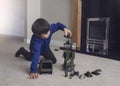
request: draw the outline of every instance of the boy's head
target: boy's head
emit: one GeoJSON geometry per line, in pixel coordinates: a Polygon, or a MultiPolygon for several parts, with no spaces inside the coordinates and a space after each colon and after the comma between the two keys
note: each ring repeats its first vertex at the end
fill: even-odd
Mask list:
{"type": "Polygon", "coordinates": [[[32,28],[32,32],[36,35],[42,38],[48,38],[50,34],[50,26],[48,22],[46,22],[48,21],[42,18],[40,18],[38,19],[33,23],[32,28]]]}

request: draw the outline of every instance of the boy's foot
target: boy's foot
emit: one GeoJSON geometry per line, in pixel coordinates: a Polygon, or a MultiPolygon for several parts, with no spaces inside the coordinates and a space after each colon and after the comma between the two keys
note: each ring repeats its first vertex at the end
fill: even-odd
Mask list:
{"type": "Polygon", "coordinates": [[[22,46],[17,52],[16,51],[15,57],[19,57],[22,52],[24,49],[22,46]]]}

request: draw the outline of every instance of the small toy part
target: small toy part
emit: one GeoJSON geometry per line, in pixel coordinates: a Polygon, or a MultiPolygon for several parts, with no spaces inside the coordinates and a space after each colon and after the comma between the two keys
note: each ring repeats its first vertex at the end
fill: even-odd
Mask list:
{"type": "Polygon", "coordinates": [[[79,79],[82,79],[82,75],[83,77],[82,73],[80,76],[79,74],[79,79]]]}
{"type": "Polygon", "coordinates": [[[53,64],[51,60],[49,60],[43,59],[45,60],[41,60],[39,64],[39,73],[41,74],[45,73],[52,74],[53,68],[52,64],[53,66],[53,64]]]}
{"type": "Polygon", "coordinates": [[[88,77],[92,77],[92,75],[88,70],[84,75],[84,76],[90,78],[88,77]]]}
{"type": "Polygon", "coordinates": [[[100,74],[102,70],[100,69],[96,69],[95,71],[91,72],[92,74],[96,75],[100,75],[100,74]]]}
{"type": "Polygon", "coordinates": [[[65,38],[71,38],[70,34],[68,34],[66,35],[68,36],[64,35],[65,38]]]}
{"type": "Polygon", "coordinates": [[[73,71],[75,72],[71,73],[69,78],[72,79],[73,76],[78,76],[79,78],[79,71],[73,71]]]}
{"type": "Polygon", "coordinates": [[[59,51],[59,49],[54,49],[54,51],[59,51]]]}

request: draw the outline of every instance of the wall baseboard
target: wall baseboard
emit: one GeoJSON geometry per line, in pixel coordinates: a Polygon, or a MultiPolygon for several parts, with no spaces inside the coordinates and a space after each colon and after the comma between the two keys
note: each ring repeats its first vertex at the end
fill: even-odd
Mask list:
{"type": "Polygon", "coordinates": [[[24,39],[24,37],[12,35],[0,34],[0,37],[11,39],[25,40],[24,39]]]}
{"type": "Polygon", "coordinates": [[[24,42],[28,44],[30,44],[30,39],[24,39],[24,42]]]}
{"type": "MultiPolygon", "coordinates": [[[[51,40],[50,45],[59,46],[63,46],[63,44],[64,42],[59,41],[51,40]]],[[[30,39],[24,39],[24,43],[25,42],[28,44],[30,44],[30,39]]]]}
{"type": "MultiPolygon", "coordinates": [[[[10,35],[6,35],[0,34],[0,37],[9,38],[20,40],[23,40],[25,43],[30,44],[30,39],[27,39],[23,37],[10,35]]],[[[58,47],[63,46],[64,42],[53,40],[51,40],[50,45],[56,46],[60,46],[58,47]]]]}

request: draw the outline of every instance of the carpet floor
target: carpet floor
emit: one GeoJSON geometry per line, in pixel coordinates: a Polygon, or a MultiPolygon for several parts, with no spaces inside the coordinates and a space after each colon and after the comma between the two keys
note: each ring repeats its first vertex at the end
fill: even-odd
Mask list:
{"type": "Polygon", "coordinates": [[[57,63],[53,65],[53,73],[52,75],[48,74],[43,74],[38,76],[40,77],[36,80],[32,80],[28,79],[29,69],[31,62],[24,60],[25,59],[21,57],[17,58],[14,56],[16,51],[22,46],[26,48],[27,49],[29,49],[29,45],[25,43],[24,43],[20,40],[8,38],[5,38],[1,37],[0,40],[0,85],[3,86],[120,86],[120,61],[113,60],[99,57],[95,56],[93,56],[77,53],[75,55],[75,60],[74,60],[76,65],[75,70],[80,72],[80,74],[83,74],[87,71],[93,71],[97,69],[102,69],[102,71],[100,75],[98,76],[93,75],[93,77],[89,78],[85,78],[80,79],[76,76],[75,76],[71,79],[68,78],[70,77],[64,77],[64,73],[61,66],[62,65],[64,60],[62,57],[63,52],[62,50],[56,51],[53,50],[60,47],[55,46],[51,46],[51,48],[57,59],[57,63]]]}

